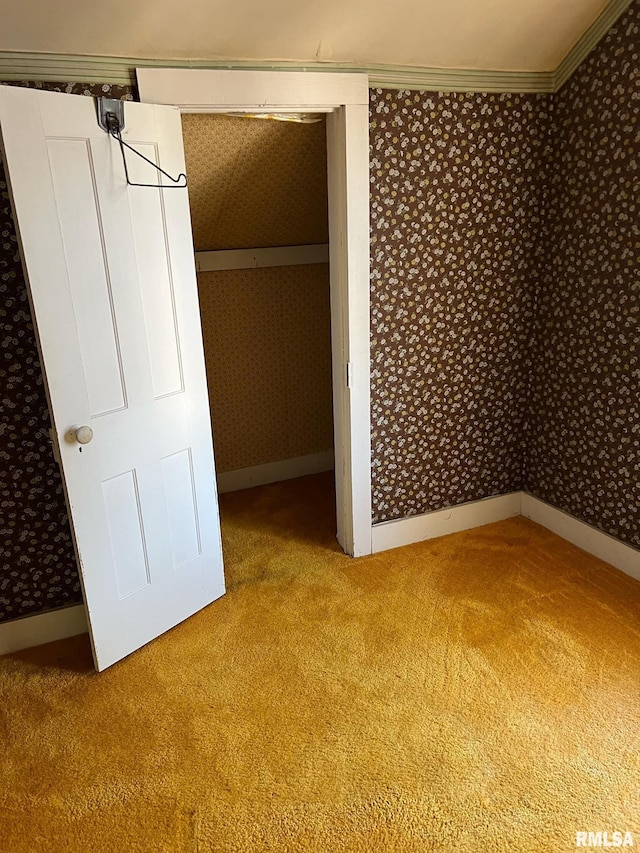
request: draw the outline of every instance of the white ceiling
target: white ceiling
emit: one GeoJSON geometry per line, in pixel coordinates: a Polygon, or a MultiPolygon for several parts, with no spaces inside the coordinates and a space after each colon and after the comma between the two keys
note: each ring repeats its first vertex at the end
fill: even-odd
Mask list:
{"type": "Polygon", "coordinates": [[[426,67],[494,70],[550,71],[555,69],[607,4],[607,0],[100,0],[0,0],[0,51],[18,51],[166,59],[294,60],[304,62],[323,60],[366,65],[404,65],[426,67]]]}

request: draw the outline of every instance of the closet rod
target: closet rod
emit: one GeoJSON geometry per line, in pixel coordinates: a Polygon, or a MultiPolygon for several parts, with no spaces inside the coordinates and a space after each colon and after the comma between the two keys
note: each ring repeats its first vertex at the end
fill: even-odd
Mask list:
{"type": "Polygon", "coordinates": [[[329,244],[309,244],[309,245],[210,251],[195,252],[196,267],[199,272],[269,267],[327,263],[329,259],[329,244]]]}

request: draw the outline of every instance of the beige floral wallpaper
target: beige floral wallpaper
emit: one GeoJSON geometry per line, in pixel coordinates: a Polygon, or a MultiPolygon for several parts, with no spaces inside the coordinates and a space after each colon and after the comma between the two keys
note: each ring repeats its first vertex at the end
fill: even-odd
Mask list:
{"type": "MultiPolygon", "coordinates": [[[[333,445],[329,267],[322,264],[198,273],[198,279],[216,463],[219,473],[329,451],[333,445]]],[[[232,249],[328,242],[325,123],[307,124],[203,114],[187,114],[182,117],[193,232],[196,250],[232,249]]]]}
{"type": "Polygon", "coordinates": [[[526,488],[536,496],[640,549],[640,44],[640,2],[635,2],[552,102],[553,153],[548,185],[545,239],[547,258],[536,314],[536,345],[530,395],[526,488]]]}
{"type": "Polygon", "coordinates": [[[199,273],[198,280],[217,469],[220,473],[327,451],[333,446],[329,284],[327,264],[199,273]]]}
{"type": "Polygon", "coordinates": [[[325,122],[307,124],[205,114],[184,114],[182,118],[194,242],[197,250],[230,249],[327,243],[328,237],[325,122]]]}
{"type": "Polygon", "coordinates": [[[523,488],[524,432],[531,355],[530,346],[538,270],[544,255],[540,238],[550,98],[534,95],[439,94],[374,90],[371,94],[371,257],[373,508],[376,523],[523,488]]]}

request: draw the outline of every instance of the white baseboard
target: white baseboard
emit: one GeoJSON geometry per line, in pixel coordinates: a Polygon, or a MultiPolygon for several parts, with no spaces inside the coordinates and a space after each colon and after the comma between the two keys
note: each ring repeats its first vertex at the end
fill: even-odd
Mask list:
{"type": "Polygon", "coordinates": [[[613,537],[529,494],[522,492],[522,515],[543,526],[585,551],[607,562],[635,579],[640,580],[640,551],[618,540],[613,537]]]}
{"type": "Polygon", "coordinates": [[[334,453],[332,449],[323,452],[226,472],[218,473],[217,478],[218,491],[222,493],[231,492],[317,473],[334,469],[334,453]]]}
{"type": "MultiPolygon", "coordinates": [[[[522,515],[541,525],[580,548],[607,562],[640,582],[640,551],[617,540],[609,535],[526,493],[518,492],[490,498],[394,521],[385,522],[372,526],[372,549],[374,553],[481,526],[515,516],[522,515]]],[[[0,654],[8,654],[19,650],[84,633],[88,630],[84,605],[78,605],[0,624],[0,654]]],[[[245,482],[238,489],[331,469],[333,465],[333,453],[329,452],[267,465],[228,473],[229,477],[239,475],[235,482],[245,482]],[[260,469],[272,469],[280,465],[281,477],[265,470],[264,474],[275,479],[260,480],[260,469]],[[310,460],[316,460],[316,467],[309,471],[310,460]]]]}
{"type": "Polygon", "coordinates": [[[84,605],[78,605],[18,619],[13,621],[0,624],[0,654],[6,654],[84,633],[88,630],[84,605]]]}
{"type": "Polygon", "coordinates": [[[510,494],[492,497],[402,519],[377,524],[372,527],[372,549],[374,553],[466,530],[520,515],[521,511],[521,491],[510,494]]]}
{"type": "Polygon", "coordinates": [[[635,579],[640,580],[640,551],[587,524],[525,492],[518,492],[507,495],[494,497],[432,512],[379,524],[372,526],[372,549],[374,553],[470,529],[519,515],[526,517],[546,528],[585,551],[607,562],[635,579]]]}

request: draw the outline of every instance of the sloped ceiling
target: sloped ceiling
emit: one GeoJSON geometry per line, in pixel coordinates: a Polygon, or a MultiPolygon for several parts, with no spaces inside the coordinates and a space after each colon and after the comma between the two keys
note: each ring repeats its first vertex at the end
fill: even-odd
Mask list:
{"type": "Polygon", "coordinates": [[[100,3],[83,0],[0,0],[0,51],[16,51],[166,59],[330,61],[366,65],[397,65],[435,68],[548,71],[555,69],[607,5],[607,0],[133,0],[104,0],[100,3]]]}

